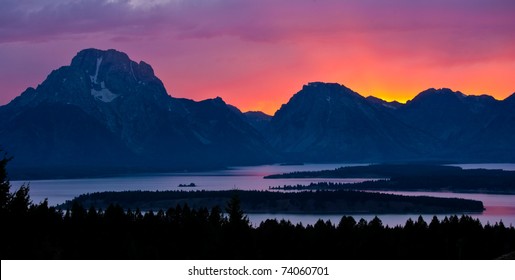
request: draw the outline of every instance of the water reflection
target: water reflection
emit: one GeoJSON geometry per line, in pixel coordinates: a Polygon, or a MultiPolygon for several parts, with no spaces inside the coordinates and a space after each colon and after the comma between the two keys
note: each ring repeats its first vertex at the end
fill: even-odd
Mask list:
{"type": "MultiPolygon", "coordinates": [[[[364,181],[364,179],[262,179],[267,175],[297,171],[313,171],[333,169],[343,166],[353,166],[357,164],[307,164],[303,165],[269,165],[245,167],[238,167],[217,171],[189,173],[177,173],[155,174],[101,178],[46,180],[30,181],[31,197],[34,202],[40,202],[47,197],[51,205],[62,203],[81,194],[106,191],[145,190],[152,191],[161,190],[226,190],[230,189],[253,190],[267,190],[269,186],[299,185],[308,185],[315,182],[351,183],[364,181]],[[197,186],[193,188],[178,187],[181,184],[189,184],[193,183],[197,186]]],[[[409,195],[422,195],[440,197],[454,197],[478,200],[482,201],[486,209],[482,214],[472,214],[473,217],[478,218],[484,223],[488,222],[493,223],[502,220],[506,225],[515,224],[515,195],[481,194],[441,192],[398,192],[392,191],[387,193],[409,195]]],[[[267,218],[288,219],[295,223],[311,224],[320,219],[329,219],[335,223],[339,222],[341,215],[315,215],[251,214],[250,218],[253,223],[258,224],[267,218]]],[[[416,219],[419,215],[379,215],[384,223],[391,226],[402,224],[409,218],[416,219]]],[[[467,164],[458,166],[465,168],[479,168],[515,170],[515,164],[467,164]]],[[[370,215],[353,215],[357,221],[362,218],[370,221],[375,215],[370,215]]],[[[12,181],[13,189],[18,189],[25,181],[12,181]]],[[[422,215],[426,221],[430,221],[433,215],[422,215]]],[[[436,215],[441,219],[446,215],[436,215]]]]}

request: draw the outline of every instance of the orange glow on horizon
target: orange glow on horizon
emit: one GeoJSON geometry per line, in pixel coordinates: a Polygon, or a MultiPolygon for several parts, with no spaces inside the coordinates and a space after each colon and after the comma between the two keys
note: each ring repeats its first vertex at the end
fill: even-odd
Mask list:
{"type": "MultiPolygon", "coordinates": [[[[232,41],[233,45],[243,44],[237,53],[226,54],[229,64],[216,64],[223,56],[219,53],[217,60],[207,61],[193,69],[189,69],[190,73],[169,71],[162,78],[173,77],[166,85],[173,89],[172,95],[199,100],[220,96],[228,103],[237,107],[243,111],[263,111],[271,116],[307,83],[316,81],[340,83],[365,97],[374,96],[384,100],[405,103],[424,90],[431,88],[448,88],[469,95],[488,94],[501,101],[515,92],[515,83],[512,76],[515,71],[515,60],[510,52],[502,51],[481,58],[455,55],[449,52],[440,52],[431,48],[416,50],[404,45],[396,45],[390,48],[378,45],[377,38],[371,38],[358,34],[351,33],[337,39],[331,38],[332,44],[325,44],[324,37],[319,41],[308,38],[304,40],[302,36],[293,43],[252,48],[247,42],[232,41]],[[208,83],[191,83],[191,76],[200,76],[208,83]],[[198,73],[199,67],[203,72],[198,73]]],[[[421,38],[426,42],[432,38],[421,38]]],[[[422,41],[421,47],[426,48],[422,41]]]]}
{"type": "Polygon", "coordinates": [[[16,6],[0,10],[13,22],[3,30],[0,42],[0,83],[3,87],[0,104],[6,104],[30,86],[35,87],[53,70],[67,64],[77,52],[84,48],[115,49],[127,53],[135,62],[144,61],[151,65],[171,96],[199,100],[221,96],[226,103],[236,106],[242,111],[259,110],[272,115],[307,83],[316,81],[340,83],[365,97],[371,95],[389,101],[406,102],[428,88],[448,88],[471,95],[488,94],[501,101],[515,92],[515,18],[513,14],[515,1],[502,0],[454,1],[375,1],[281,1],[264,0],[258,1],[188,1],[161,1],[158,8],[128,7],[128,1],[111,1],[103,14],[81,6],[82,1],[61,5],[52,5],[39,9],[28,9],[16,6]],[[77,21],[78,17],[96,20],[77,21]]]}
{"type": "MultiPolygon", "coordinates": [[[[436,69],[420,69],[416,71],[407,68],[404,72],[387,73],[380,77],[374,77],[374,73],[369,73],[349,75],[349,79],[337,79],[336,77],[346,76],[342,71],[334,70],[333,75],[329,73],[301,75],[293,77],[283,76],[279,73],[269,75],[267,83],[250,83],[246,81],[239,83],[228,83],[218,86],[212,84],[207,87],[198,84],[193,88],[186,84],[178,84],[176,79],[172,87],[171,96],[190,98],[198,101],[219,96],[223,98],[226,103],[236,106],[243,112],[252,111],[261,111],[267,114],[272,115],[307,83],[316,81],[327,82],[335,82],[350,88],[364,97],[373,96],[390,102],[395,101],[405,103],[424,90],[431,88],[449,88],[455,91],[460,91],[467,95],[478,95],[485,94],[490,95],[499,100],[503,100],[515,92],[515,86],[508,77],[512,66],[500,67],[496,65],[481,65],[481,66],[443,71],[436,69]],[[196,92],[201,94],[194,94],[180,95],[182,86],[186,87],[190,93],[196,92]],[[484,76],[485,70],[492,75],[484,76]],[[476,71],[481,67],[483,71],[476,71]],[[322,79],[325,75],[328,79],[322,79]]],[[[164,81],[168,87],[168,82],[164,81]]]]}

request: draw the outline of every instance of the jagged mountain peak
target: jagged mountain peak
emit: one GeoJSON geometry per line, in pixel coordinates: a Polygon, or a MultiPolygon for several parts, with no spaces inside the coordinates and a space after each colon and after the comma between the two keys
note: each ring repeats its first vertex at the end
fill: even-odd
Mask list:
{"type": "Polygon", "coordinates": [[[439,89],[431,88],[421,92],[411,100],[410,99],[402,109],[407,111],[414,110],[422,110],[428,112],[433,112],[433,115],[447,114],[451,111],[458,115],[460,111],[469,110],[471,98],[459,91],[454,91],[447,88],[441,88],[439,89]]]}
{"type": "Polygon", "coordinates": [[[433,113],[440,112],[443,114],[448,114],[450,110],[457,114],[461,114],[464,110],[479,113],[483,110],[488,108],[499,101],[491,96],[485,94],[481,95],[467,95],[459,91],[454,91],[447,88],[436,89],[431,88],[420,93],[413,99],[406,103],[405,109],[410,110],[414,109],[418,110],[422,108],[425,110],[432,111],[433,113]]]}
{"type": "Polygon", "coordinates": [[[84,49],[78,52],[72,59],[71,66],[79,66],[86,62],[90,60],[95,60],[98,58],[105,58],[106,60],[124,62],[129,62],[131,61],[128,55],[125,53],[114,49],[102,50],[94,48],[87,48],[89,49],[84,49]]]}
{"type": "Polygon", "coordinates": [[[365,98],[370,102],[370,103],[384,107],[395,110],[403,106],[403,104],[397,101],[391,101],[391,102],[378,98],[374,96],[369,96],[365,98]]]}
{"type": "Polygon", "coordinates": [[[272,118],[273,117],[261,111],[248,111],[243,113],[247,116],[253,116],[268,119],[272,118]]]}
{"type": "Polygon", "coordinates": [[[163,84],[155,75],[151,66],[143,61],[137,63],[131,60],[127,54],[113,49],[108,50],[86,49],[77,53],[69,66],[64,66],[52,71],[45,80],[35,89],[28,88],[13,104],[30,104],[35,105],[44,102],[67,104],[72,104],[90,111],[99,106],[118,103],[128,99],[137,99],[141,102],[145,100],[154,100],[159,103],[165,103],[169,97],[163,84]]]}
{"type": "Polygon", "coordinates": [[[86,49],[79,52],[72,60],[70,67],[79,71],[84,71],[87,75],[91,84],[92,90],[92,94],[101,101],[108,102],[112,101],[117,95],[135,92],[138,92],[138,88],[150,86],[162,93],[165,93],[164,87],[161,81],[155,76],[154,71],[150,65],[142,61],[138,63],[130,59],[128,55],[122,52],[112,49],[106,50],[90,49],[86,49]],[[109,86],[119,93],[110,94],[107,92],[112,91],[109,86]]]}
{"type": "Polygon", "coordinates": [[[336,104],[345,104],[352,106],[357,103],[362,103],[365,99],[365,98],[348,88],[340,84],[336,83],[310,82],[302,87],[302,89],[291,97],[287,104],[283,104],[276,114],[281,114],[287,107],[302,107],[304,111],[310,111],[315,108],[324,107],[326,103],[335,106],[340,106],[336,104]]]}
{"type": "Polygon", "coordinates": [[[353,96],[361,96],[349,88],[341,84],[336,83],[320,82],[309,82],[308,84],[303,86],[302,90],[298,93],[316,94],[320,96],[330,96],[345,95],[345,94],[353,96]]]}
{"type": "Polygon", "coordinates": [[[344,107],[351,108],[362,108],[369,107],[365,98],[352,90],[340,84],[334,83],[312,82],[303,86],[302,89],[291,97],[287,104],[283,104],[279,110],[275,113],[275,117],[284,114],[294,108],[294,111],[300,114],[308,114],[316,112],[322,114],[326,114],[326,107],[330,109],[331,108],[340,109],[344,107]]]}
{"type": "Polygon", "coordinates": [[[99,83],[98,76],[100,68],[107,68],[106,71],[120,71],[124,72],[135,81],[151,81],[157,79],[151,66],[142,60],[138,63],[130,59],[126,53],[112,49],[106,50],[102,50],[90,48],[78,52],[76,56],[73,58],[70,66],[73,67],[83,69],[92,75],[91,80],[95,83],[99,83]]]}
{"type": "Polygon", "coordinates": [[[466,95],[459,91],[454,91],[448,88],[441,88],[437,89],[433,88],[429,88],[429,89],[423,91],[418,94],[415,98],[407,102],[415,102],[419,101],[426,102],[425,100],[434,99],[436,98],[441,99],[445,98],[447,99],[451,99],[458,100],[462,98],[466,97],[466,95]]]}
{"type": "Polygon", "coordinates": [[[217,97],[210,99],[206,99],[209,100],[210,102],[214,102],[212,103],[222,105],[227,105],[225,101],[221,97],[217,96],[217,97]]]}

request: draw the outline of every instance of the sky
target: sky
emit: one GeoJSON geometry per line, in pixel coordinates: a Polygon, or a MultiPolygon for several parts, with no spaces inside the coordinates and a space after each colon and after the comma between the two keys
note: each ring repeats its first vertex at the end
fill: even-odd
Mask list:
{"type": "Polygon", "coordinates": [[[149,62],[171,96],[201,100],[219,96],[244,111],[259,110],[272,114],[305,84],[316,81],[341,83],[364,96],[372,95],[390,101],[406,102],[425,89],[446,87],[469,94],[489,94],[501,100],[515,92],[515,0],[280,0],[0,0],[0,105],[6,104],[28,87],[37,87],[52,70],[69,64],[76,53],[84,48],[115,49],[127,53],[132,60],[149,62]]]}

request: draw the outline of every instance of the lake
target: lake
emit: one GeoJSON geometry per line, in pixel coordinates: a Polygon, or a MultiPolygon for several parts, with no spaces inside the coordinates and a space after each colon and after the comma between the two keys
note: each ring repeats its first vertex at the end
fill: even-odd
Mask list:
{"type": "MultiPolygon", "coordinates": [[[[23,184],[30,183],[30,194],[33,201],[38,203],[48,197],[49,204],[56,205],[72,199],[81,194],[108,191],[119,191],[142,190],[153,191],[160,190],[227,190],[231,189],[250,190],[267,190],[270,186],[297,185],[307,185],[314,182],[326,182],[345,183],[360,182],[367,180],[358,178],[348,179],[262,179],[267,175],[297,171],[315,171],[333,169],[343,166],[354,166],[358,164],[307,164],[303,165],[268,165],[244,167],[235,167],[224,170],[204,172],[176,173],[146,174],[100,178],[69,179],[20,181],[12,181],[13,191],[23,184]],[[191,188],[178,185],[194,183],[196,187],[191,188]]],[[[394,194],[411,195],[423,195],[441,197],[452,197],[472,199],[482,201],[486,209],[482,214],[471,214],[472,217],[477,218],[484,224],[488,222],[492,224],[501,220],[507,225],[515,225],[515,195],[479,194],[439,192],[385,192],[394,194]]],[[[268,218],[285,219],[294,223],[313,224],[319,219],[330,219],[334,224],[339,222],[341,215],[252,214],[248,216],[253,224],[257,225],[268,218]]],[[[408,218],[417,219],[419,215],[413,214],[393,214],[391,215],[377,215],[385,224],[393,226],[405,223],[408,218]]],[[[515,170],[515,164],[464,164],[458,166],[465,168],[477,168],[515,170]]],[[[353,215],[356,220],[363,218],[370,221],[375,215],[366,215],[353,215]]],[[[428,223],[434,215],[422,215],[428,223]]],[[[446,215],[436,215],[441,219],[446,215]]]]}

